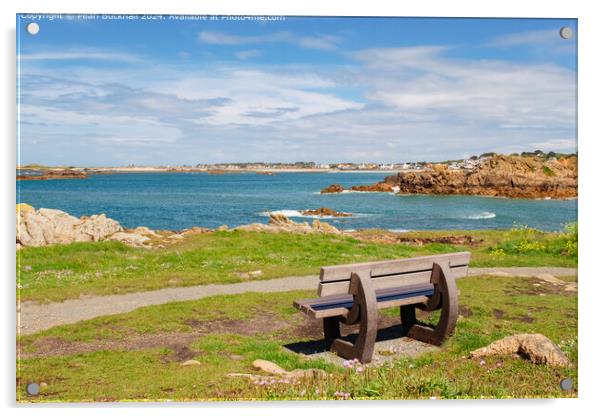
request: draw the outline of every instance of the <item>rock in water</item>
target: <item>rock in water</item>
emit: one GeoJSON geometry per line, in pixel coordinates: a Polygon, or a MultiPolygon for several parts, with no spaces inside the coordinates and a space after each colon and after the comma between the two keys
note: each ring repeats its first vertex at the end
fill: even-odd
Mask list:
{"type": "Polygon", "coordinates": [[[332,184],[326,188],[322,189],[320,193],[322,194],[335,193],[339,193],[343,192],[344,188],[339,184],[332,184]]]}
{"type": "Polygon", "coordinates": [[[317,209],[310,209],[302,211],[302,215],[307,216],[333,217],[351,217],[352,214],[341,212],[325,207],[321,207],[317,209]]]}
{"type": "Polygon", "coordinates": [[[391,184],[383,182],[370,185],[361,185],[353,186],[350,188],[352,191],[363,192],[384,192],[388,193],[393,191],[393,187],[391,184]]]}
{"type": "Polygon", "coordinates": [[[494,342],[487,346],[476,350],[470,353],[470,358],[479,358],[494,355],[505,355],[518,354],[523,356],[535,363],[540,364],[545,364],[551,366],[567,366],[571,363],[566,356],[557,345],[542,334],[519,334],[517,335],[509,336],[494,342]]]}

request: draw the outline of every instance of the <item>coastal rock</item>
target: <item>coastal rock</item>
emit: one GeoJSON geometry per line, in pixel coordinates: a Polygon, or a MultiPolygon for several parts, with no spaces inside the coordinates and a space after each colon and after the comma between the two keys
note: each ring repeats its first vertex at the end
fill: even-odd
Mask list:
{"type": "Polygon", "coordinates": [[[420,172],[403,172],[387,177],[381,182],[399,189],[399,193],[406,194],[451,194],[478,195],[517,198],[553,198],[557,199],[577,197],[577,156],[570,156],[557,160],[551,160],[545,161],[538,157],[494,155],[472,170],[452,170],[438,168],[420,172]]]}
{"type": "Polygon", "coordinates": [[[145,236],[151,238],[161,238],[161,236],[155,232],[155,231],[143,226],[140,226],[135,228],[130,232],[140,235],[145,236]]]}
{"type": "Polygon", "coordinates": [[[495,355],[508,355],[517,354],[526,358],[532,362],[538,364],[543,364],[551,366],[567,366],[571,363],[566,356],[557,345],[542,334],[520,334],[518,335],[509,336],[494,342],[487,346],[476,350],[470,353],[470,358],[480,358],[495,355]]]}
{"type": "Polygon", "coordinates": [[[108,218],[104,214],[87,217],[76,218],[61,210],[41,208],[37,211],[32,207],[26,204],[21,204],[17,208],[17,219],[16,223],[17,243],[25,247],[36,246],[42,246],[50,244],[64,244],[74,242],[99,241],[122,229],[118,222],[108,218]]]}
{"type": "Polygon", "coordinates": [[[128,245],[133,246],[141,247],[151,239],[146,236],[130,232],[125,232],[121,231],[123,232],[118,232],[108,237],[108,240],[117,241],[121,242],[128,245]]]}
{"type": "Polygon", "coordinates": [[[22,215],[36,211],[35,210],[35,208],[28,204],[24,203],[18,203],[20,204],[16,204],[16,211],[17,215],[22,215]]]}
{"type": "Polygon", "coordinates": [[[83,217],[80,219],[81,223],[78,227],[78,234],[76,237],[76,241],[99,241],[103,240],[110,235],[123,230],[123,229],[119,223],[113,219],[107,218],[105,214],[100,214],[98,215],[93,215],[89,217],[83,217]]]}
{"type": "MultiPolygon", "coordinates": [[[[394,187],[392,184],[384,182],[379,182],[379,183],[367,185],[357,185],[353,186],[348,190],[356,192],[384,192],[388,193],[394,191],[394,187]]],[[[322,189],[320,193],[322,194],[335,193],[340,193],[346,190],[341,185],[337,184],[332,184],[326,188],[322,189]]]]}
{"type": "Polygon", "coordinates": [[[326,188],[322,189],[320,193],[323,194],[335,193],[339,193],[343,192],[344,188],[339,184],[332,184],[326,188]]]}
{"type": "Polygon", "coordinates": [[[311,227],[314,232],[316,232],[328,234],[339,234],[342,232],[335,227],[325,222],[322,222],[316,219],[317,220],[314,220],[311,227]]]}
{"type": "Polygon", "coordinates": [[[211,230],[207,228],[199,227],[194,226],[188,229],[184,229],[178,234],[183,236],[201,234],[211,232],[211,230]]]}
{"type": "Polygon", "coordinates": [[[38,180],[61,179],[83,179],[87,178],[87,174],[85,172],[68,169],[64,169],[60,170],[47,170],[43,171],[38,175],[17,175],[16,180],[38,180]]]}
{"type": "Polygon", "coordinates": [[[353,186],[349,189],[352,191],[361,192],[393,192],[393,186],[388,183],[381,182],[376,184],[368,185],[363,185],[353,186]]]}
{"type": "Polygon", "coordinates": [[[282,214],[272,213],[270,213],[269,216],[268,224],[276,226],[290,226],[296,224],[286,216],[282,214]]]}
{"type": "Polygon", "coordinates": [[[302,211],[302,215],[307,216],[333,217],[350,217],[353,215],[348,213],[335,211],[335,210],[325,207],[321,207],[317,209],[311,209],[302,211]]]}
{"type": "Polygon", "coordinates": [[[258,223],[250,223],[252,224],[247,224],[238,226],[233,229],[234,230],[242,231],[259,232],[272,232],[277,231],[275,227],[266,224],[258,223]]]}
{"type": "Polygon", "coordinates": [[[258,232],[286,232],[307,234],[312,233],[319,233],[338,234],[342,232],[337,228],[327,223],[317,220],[314,220],[311,226],[306,222],[300,223],[290,220],[287,216],[276,213],[271,213],[267,224],[256,223],[243,225],[235,227],[234,230],[258,232]]]}

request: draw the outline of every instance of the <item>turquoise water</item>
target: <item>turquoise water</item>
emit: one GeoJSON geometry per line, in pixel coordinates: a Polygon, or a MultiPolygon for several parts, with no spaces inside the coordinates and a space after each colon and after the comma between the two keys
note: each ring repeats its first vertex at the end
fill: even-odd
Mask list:
{"type": "Polygon", "coordinates": [[[151,228],[176,230],[197,226],[213,228],[225,224],[231,227],[254,222],[267,222],[267,212],[283,211],[297,221],[308,220],[297,217],[299,210],[326,207],[354,214],[351,218],[325,219],[340,229],[384,228],[394,230],[448,229],[500,229],[525,225],[544,230],[560,230],[565,223],[577,220],[577,201],[537,200],[524,200],[463,196],[430,196],[422,195],[402,196],[380,193],[352,193],[320,195],[319,191],[334,182],[345,186],[376,183],[387,175],[380,173],[281,173],[271,176],[252,173],[218,175],[196,172],[192,173],[131,173],[104,175],[93,175],[83,180],[75,179],[36,181],[18,181],[17,186],[17,202],[24,202],[34,206],[59,209],[76,216],[104,213],[120,222],[125,227],[147,226],[151,228]]]}

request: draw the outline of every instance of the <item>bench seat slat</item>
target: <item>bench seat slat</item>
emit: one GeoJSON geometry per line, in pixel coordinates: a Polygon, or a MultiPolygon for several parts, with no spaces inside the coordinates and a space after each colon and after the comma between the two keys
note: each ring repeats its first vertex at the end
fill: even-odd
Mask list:
{"type": "MultiPolygon", "coordinates": [[[[343,317],[347,315],[349,311],[349,308],[339,307],[338,308],[319,310],[319,311],[309,308],[306,310],[299,309],[311,318],[316,319],[323,319],[323,318],[339,316],[343,317]]],[[[428,301],[429,297],[425,296],[413,296],[415,297],[400,299],[395,299],[376,303],[377,309],[381,309],[406,305],[412,305],[422,303],[428,301]]]]}
{"type": "MultiPolygon", "coordinates": [[[[401,288],[393,288],[378,290],[376,291],[377,305],[379,309],[384,307],[395,306],[403,304],[418,303],[425,301],[434,294],[434,286],[429,283],[424,284],[408,286],[401,288]]],[[[325,297],[314,299],[306,299],[295,301],[294,306],[309,315],[316,318],[320,317],[344,315],[353,305],[353,297],[350,295],[334,295],[336,296],[325,297]]]]}

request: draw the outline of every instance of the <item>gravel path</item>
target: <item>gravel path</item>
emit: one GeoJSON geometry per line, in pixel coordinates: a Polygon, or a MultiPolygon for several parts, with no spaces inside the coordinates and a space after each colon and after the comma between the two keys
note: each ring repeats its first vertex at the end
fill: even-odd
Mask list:
{"type": "MultiPolygon", "coordinates": [[[[246,292],[278,292],[294,290],[312,290],[317,288],[318,276],[302,276],[219,285],[212,284],[187,287],[167,288],[158,290],[119,295],[99,296],[88,297],[47,304],[40,304],[33,302],[22,302],[17,307],[17,319],[18,333],[22,335],[32,334],[45,329],[60,325],[78,322],[100,316],[116,314],[128,312],[141,307],[179,301],[193,300],[215,295],[228,294],[238,294],[246,292]]],[[[486,274],[502,276],[536,276],[540,275],[569,276],[577,274],[577,269],[573,268],[543,267],[517,267],[513,268],[469,268],[469,276],[486,274]]]]}

